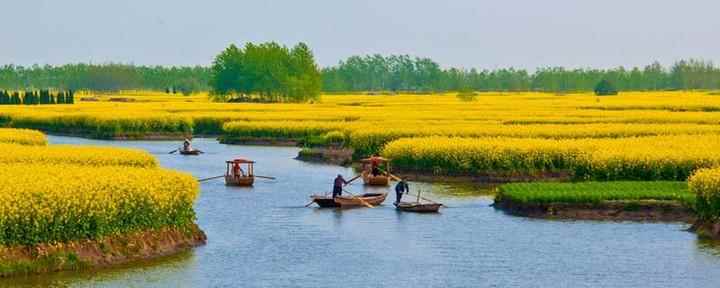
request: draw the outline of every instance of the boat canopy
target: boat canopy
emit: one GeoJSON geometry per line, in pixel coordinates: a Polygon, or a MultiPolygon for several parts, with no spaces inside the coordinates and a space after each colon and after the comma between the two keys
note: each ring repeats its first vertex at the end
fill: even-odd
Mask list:
{"type": "Polygon", "coordinates": [[[229,160],[225,162],[229,164],[238,163],[249,163],[251,164],[256,162],[254,161],[242,158],[236,158],[238,159],[229,160]]]}
{"type": "MultiPolygon", "coordinates": [[[[381,157],[377,157],[375,158],[381,162],[389,162],[389,159],[381,157]]],[[[362,163],[370,163],[372,160],[372,158],[366,158],[359,161],[362,163]]]]}

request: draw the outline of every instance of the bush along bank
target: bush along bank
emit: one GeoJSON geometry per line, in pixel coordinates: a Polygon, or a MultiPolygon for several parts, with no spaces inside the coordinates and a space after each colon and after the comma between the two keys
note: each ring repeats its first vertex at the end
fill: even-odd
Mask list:
{"type": "Polygon", "coordinates": [[[688,181],[690,189],[697,196],[696,209],[698,218],[691,229],[696,232],[702,237],[714,239],[720,239],[720,168],[715,168],[711,169],[703,169],[696,172],[688,181]]]}

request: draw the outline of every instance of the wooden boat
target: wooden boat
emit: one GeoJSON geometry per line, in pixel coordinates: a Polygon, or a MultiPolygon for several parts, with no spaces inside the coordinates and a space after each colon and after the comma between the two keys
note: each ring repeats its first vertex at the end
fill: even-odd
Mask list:
{"type": "Polygon", "coordinates": [[[430,203],[408,202],[395,203],[396,209],[403,211],[421,213],[435,213],[439,212],[439,208],[443,205],[439,203],[430,203]]]}
{"type": "Polygon", "coordinates": [[[255,178],[254,173],[254,161],[240,158],[232,160],[226,161],[226,165],[225,182],[227,186],[253,186],[255,178]],[[245,166],[245,169],[241,168],[245,166]]]}
{"type": "Polygon", "coordinates": [[[363,181],[365,185],[376,186],[388,186],[390,182],[390,178],[388,175],[384,174],[372,175],[372,173],[367,171],[363,171],[362,174],[363,181]]]}
{"type": "Polygon", "coordinates": [[[348,196],[340,196],[335,198],[335,202],[341,207],[352,207],[365,206],[368,204],[374,206],[380,205],[383,201],[384,202],[387,196],[387,193],[367,193],[358,197],[348,196]]]}
{"type": "Polygon", "coordinates": [[[200,150],[195,149],[191,150],[186,150],[180,149],[178,150],[181,155],[198,155],[202,153],[200,150]]]}
{"type": "Polygon", "coordinates": [[[390,161],[385,158],[375,156],[370,158],[364,159],[361,160],[362,168],[363,172],[361,173],[365,185],[378,186],[389,186],[391,176],[390,171],[390,161]],[[377,175],[373,175],[372,171],[374,162],[379,162],[377,165],[385,164],[385,170],[379,169],[381,171],[377,175]]]}
{"type": "Polygon", "coordinates": [[[324,208],[331,208],[340,207],[335,201],[332,197],[327,196],[323,196],[315,195],[311,197],[314,203],[316,203],[319,207],[324,208]]]}
{"type": "Polygon", "coordinates": [[[322,208],[337,208],[360,207],[364,207],[368,204],[374,206],[379,205],[384,202],[387,196],[387,193],[367,193],[356,197],[350,196],[339,196],[333,199],[331,196],[325,196],[317,195],[311,196],[312,200],[319,206],[322,208]]]}

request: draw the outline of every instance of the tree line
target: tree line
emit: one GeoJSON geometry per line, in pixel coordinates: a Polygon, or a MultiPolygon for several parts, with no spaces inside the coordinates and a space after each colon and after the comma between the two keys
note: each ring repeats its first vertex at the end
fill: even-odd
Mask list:
{"type": "Polygon", "coordinates": [[[200,66],[186,67],[139,66],[127,64],[111,64],[70,64],[58,66],[48,65],[44,66],[34,65],[29,67],[10,65],[0,66],[0,89],[14,90],[35,89],[84,90],[103,91],[140,90],[175,91],[186,93],[191,93],[197,91],[207,91],[209,87],[209,68],[200,66]]]}
{"type": "Polygon", "coordinates": [[[10,91],[0,90],[0,105],[35,105],[58,104],[74,104],[74,91],[72,90],[51,92],[50,90],[26,91],[21,94],[19,91],[10,91]]]}
{"type": "Polygon", "coordinates": [[[321,91],[321,74],[310,49],[305,43],[300,43],[291,48],[272,42],[258,44],[248,43],[241,48],[231,45],[216,57],[211,68],[211,92],[216,98],[226,101],[294,102],[304,102],[318,98],[321,91]]]}
{"type": "Polygon", "coordinates": [[[451,91],[533,91],[560,92],[591,91],[604,79],[620,90],[642,91],[647,90],[679,90],[702,89],[720,89],[720,67],[715,66],[712,62],[692,59],[679,61],[667,68],[656,62],[644,67],[603,69],[569,69],[561,67],[541,68],[532,73],[522,69],[509,68],[492,70],[464,69],[451,68],[443,69],[435,62],[427,58],[420,58],[401,55],[384,56],[380,55],[352,56],[335,66],[322,69],[324,91],[331,92],[374,91],[417,91],[424,92],[451,91]]]}
{"type": "Polygon", "coordinates": [[[420,92],[467,91],[529,91],[562,92],[591,91],[604,79],[619,91],[720,89],[720,68],[709,61],[691,59],[678,61],[667,68],[656,62],[643,67],[605,69],[549,67],[531,71],[513,68],[493,69],[473,69],[443,68],[432,59],[398,55],[379,55],[352,56],[334,66],[319,69],[310,48],[302,42],[291,48],[270,42],[258,44],[248,43],[242,47],[231,45],[217,56],[210,67],[197,66],[193,67],[138,66],[127,64],[70,64],[58,66],[34,66],[29,67],[6,65],[0,67],[0,90],[24,90],[28,89],[113,91],[124,90],[150,90],[187,93],[198,91],[211,91],[218,99],[230,101],[283,101],[300,102],[316,99],[320,92],[397,91],[420,92]]]}

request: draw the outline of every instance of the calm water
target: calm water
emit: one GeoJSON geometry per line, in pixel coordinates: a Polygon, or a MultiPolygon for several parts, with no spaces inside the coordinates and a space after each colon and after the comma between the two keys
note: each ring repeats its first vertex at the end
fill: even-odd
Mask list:
{"type": "MultiPolygon", "coordinates": [[[[196,205],[198,222],[209,238],[208,244],[191,252],[156,261],[96,272],[68,273],[3,280],[0,286],[37,287],[381,287],[720,287],[720,250],[717,245],[698,241],[695,235],[684,231],[684,224],[653,224],[580,221],[547,221],[508,216],[489,207],[493,200],[479,188],[411,183],[411,187],[450,206],[437,215],[422,215],[396,212],[391,205],[392,197],[382,207],[339,211],[304,208],[310,194],[329,191],[334,174],[342,173],[350,177],[352,170],[343,167],[305,163],[291,159],[298,153],[296,148],[221,145],[211,139],[199,139],[193,144],[208,153],[198,157],[166,154],[177,146],[178,142],[113,142],[64,137],[50,137],[52,143],[95,144],[142,148],[155,154],[165,167],[187,171],[200,178],[221,175],[224,171],[224,160],[240,155],[257,160],[256,174],[276,176],[278,181],[258,180],[254,188],[229,188],[220,180],[203,183],[201,196],[196,205]]],[[[363,192],[363,185],[352,185],[350,191],[363,192]]]]}

